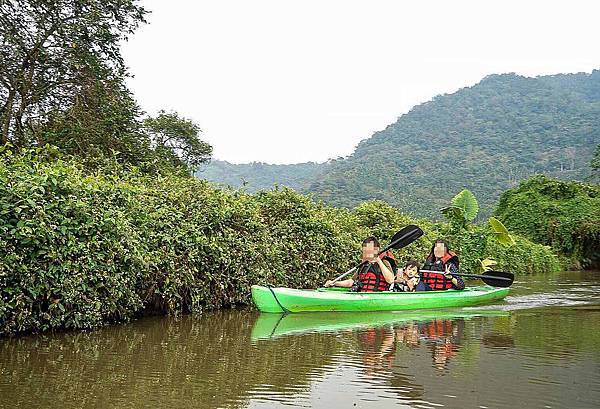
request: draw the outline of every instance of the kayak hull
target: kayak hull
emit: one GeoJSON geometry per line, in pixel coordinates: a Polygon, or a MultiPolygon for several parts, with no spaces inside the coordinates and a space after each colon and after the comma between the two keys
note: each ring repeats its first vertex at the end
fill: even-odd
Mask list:
{"type": "Polygon", "coordinates": [[[456,307],[479,305],[503,299],[509,292],[509,288],[496,288],[488,286],[471,287],[461,291],[453,290],[401,293],[403,292],[378,292],[362,293],[350,292],[345,289],[329,289],[303,290],[280,287],[275,288],[255,285],[251,287],[253,302],[261,312],[278,313],[286,312],[363,311],[391,311],[456,307]]]}

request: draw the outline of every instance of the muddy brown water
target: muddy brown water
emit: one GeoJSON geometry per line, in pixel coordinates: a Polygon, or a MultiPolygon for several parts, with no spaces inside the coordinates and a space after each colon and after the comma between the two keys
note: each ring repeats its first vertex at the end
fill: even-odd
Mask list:
{"type": "Polygon", "coordinates": [[[488,306],[434,311],[383,313],[262,315],[249,309],[213,312],[197,317],[187,316],[177,319],[163,317],[142,319],[130,324],[107,327],[91,333],[73,332],[32,336],[0,340],[0,408],[279,408],[302,407],[329,408],[449,407],[454,408],[600,408],[600,272],[566,272],[553,275],[519,277],[506,300],[488,306]]]}

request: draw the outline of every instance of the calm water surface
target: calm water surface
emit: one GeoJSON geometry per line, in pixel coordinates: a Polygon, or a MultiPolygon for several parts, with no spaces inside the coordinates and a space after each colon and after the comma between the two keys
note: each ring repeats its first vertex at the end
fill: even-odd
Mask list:
{"type": "Polygon", "coordinates": [[[384,313],[291,314],[285,317],[245,310],[222,311],[197,317],[143,319],[128,325],[114,326],[90,333],[67,333],[0,340],[0,407],[13,408],[271,408],[307,407],[328,408],[450,407],[455,408],[600,408],[600,272],[576,272],[545,276],[520,277],[507,300],[494,305],[439,311],[384,313]]]}

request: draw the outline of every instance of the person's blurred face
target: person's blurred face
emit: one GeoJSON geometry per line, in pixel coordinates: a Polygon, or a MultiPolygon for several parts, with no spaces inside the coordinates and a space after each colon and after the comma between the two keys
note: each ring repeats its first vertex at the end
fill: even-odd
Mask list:
{"type": "Polygon", "coordinates": [[[363,259],[368,260],[366,259],[371,259],[376,256],[379,252],[379,247],[375,246],[374,242],[369,242],[362,247],[363,259]]]}
{"type": "Polygon", "coordinates": [[[445,247],[444,243],[436,243],[434,247],[434,256],[437,258],[442,258],[445,254],[445,247]]]}

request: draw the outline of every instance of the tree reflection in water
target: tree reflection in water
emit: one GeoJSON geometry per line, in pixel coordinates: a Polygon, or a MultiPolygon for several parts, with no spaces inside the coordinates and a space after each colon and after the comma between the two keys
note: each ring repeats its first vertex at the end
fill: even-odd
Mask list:
{"type": "Polygon", "coordinates": [[[442,404],[451,407],[512,407],[520,405],[566,407],[589,407],[600,395],[597,373],[600,345],[597,334],[600,310],[596,305],[565,309],[545,308],[534,313],[485,310],[347,314],[338,313],[320,314],[261,315],[251,311],[224,311],[207,313],[197,317],[143,319],[129,325],[109,327],[90,333],[72,332],[0,340],[0,407],[59,407],[63,409],[83,407],[195,407],[204,408],[269,407],[287,405],[313,406],[350,407],[359,400],[371,407],[387,407],[394,403],[422,406],[442,404]],[[584,386],[576,391],[555,385],[570,385],[574,382],[584,386]]]}

